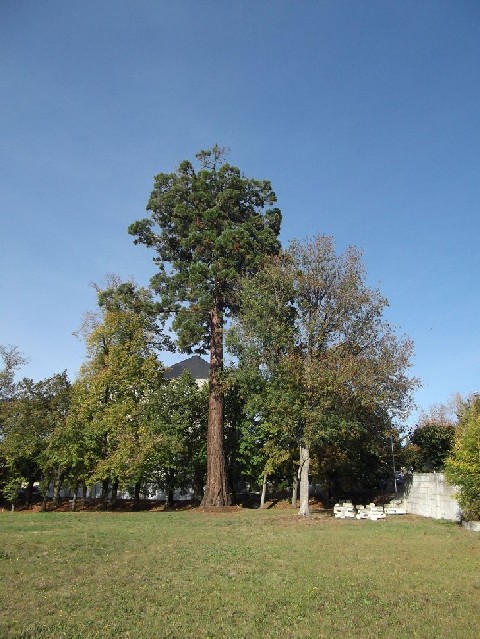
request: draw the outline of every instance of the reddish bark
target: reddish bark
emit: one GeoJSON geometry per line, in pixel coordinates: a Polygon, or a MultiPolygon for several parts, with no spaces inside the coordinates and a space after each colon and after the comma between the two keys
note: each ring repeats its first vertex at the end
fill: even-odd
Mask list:
{"type": "Polygon", "coordinates": [[[209,413],[207,437],[207,476],[204,496],[201,505],[206,508],[213,507],[221,507],[230,505],[224,449],[224,394],[222,386],[221,374],[223,369],[223,320],[221,307],[218,302],[211,314],[210,370],[209,375],[209,413]]]}

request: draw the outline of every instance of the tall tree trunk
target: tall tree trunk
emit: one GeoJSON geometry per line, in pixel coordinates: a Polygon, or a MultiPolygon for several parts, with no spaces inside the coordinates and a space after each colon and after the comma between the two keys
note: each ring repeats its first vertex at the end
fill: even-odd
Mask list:
{"type": "Polygon", "coordinates": [[[299,468],[300,492],[300,506],[298,514],[300,516],[308,517],[310,513],[309,510],[309,475],[310,461],[309,448],[302,443],[300,446],[300,464],[299,468]]]}
{"type": "Polygon", "coordinates": [[[209,386],[209,409],[207,439],[207,472],[205,492],[202,502],[203,508],[228,506],[230,502],[228,491],[224,446],[224,393],[222,385],[221,375],[223,368],[223,327],[222,306],[218,300],[210,316],[211,333],[209,386]]]}
{"type": "Polygon", "coordinates": [[[112,508],[116,507],[117,500],[117,496],[119,483],[118,479],[115,479],[112,483],[110,506],[112,508]]]}
{"type": "Polygon", "coordinates": [[[134,505],[133,503],[134,510],[137,510],[139,506],[140,496],[141,483],[140,482],[136,482],[134,486],[134,505]]]}
{"type": "Polygon", "coordinates": [[[25,500],[25,504],[28,509],[31,505],[32,497],[34,480],[31,478],[28,482],[25,495],[26,495],[25,500]]]}
{"type": "Polygon", "coordinates": [[[109,481],[108,479],[102,481],[102,486],[100,499],[102,507],[106,507],[108,495],[109,481]]]}
{"type": "Polygon", "coordinates": [[[192,487],[193,491],[193,495],[192,497],[193,501],[201,502],[203,498],[204,482],[204,476],[198,472],[196,472],[193,478],[192,487]]]}
{"type": "Polygon", "coordinates": [[[60,500],[60,492],[62,484],[63,478],[63,470],[59,467],[55,476],[53,486],[53,504],[54,508],[58,507],[60,500]]]}
{"type": "Polygon", "coordinates": [[[169,508],[173,507],[174,499],[175,474],[171,469],[166,472],[165,498],[165,509],[169,509],[169,508]]]}
{"type": "Polygon", "coordinates": [[[173,505],[173,491],[170,485],[167,485],[165,491],[165,509],[170,509],[173,505]]]}
{"type": "Polygon", "coordinates": [[[263,478],[262,490],[260,504],[260,508],[264,508],[267,489],[267,475],[268,474],[264,473],[263,478]]]}
{"type": "Polygon", "coordinates": [[[78,483],[75,483],[73,489],[73,498],[71,502],[71,511],[74,512],[76,511],[77,494],[78,490],[78,483]]]}
{"type": "Polygon", "coordinates": [[[292,493],[291,502],[292,508],[296,508],[297,506],[298,492],[299,481],[298,472],[296,472],[293,479],[292,488],[292,493]]]}

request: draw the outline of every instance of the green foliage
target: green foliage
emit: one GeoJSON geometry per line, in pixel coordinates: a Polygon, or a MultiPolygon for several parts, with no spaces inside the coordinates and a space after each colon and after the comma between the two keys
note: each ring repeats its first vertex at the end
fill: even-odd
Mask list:
{"type": "Polygon", "coordinates": [[[183,161],[175,172],[157,174],[147,208],[151,213],[150,217],[134,223],[129,227],[129,232],[136,237],[135,242],[154,248],[158,256],[155,261],[160,271],[152,278],[152,286],[160,296],[160,306],[166,316],[174,313],[173,327],[177,334],[179,350],[202,350],[208,347],[211,335],[210,312],[218,304],[222,311],[235,311],[237,304],[237,276],[257,271],[266,256],[279,251],[278,236],[281,218],[280,211],[272,206],[277,200],[269,182],[244,177],[239,169],[223,162],[224,151],[216,145],[211,150],[200,152],[197,156],[201,167],[197,171],[189,161],[183,161]]]}
{"type": "Polygon", "coordinates": [[[409,441],[402,454],[404,466],[419,472],[429,472],[442,470],[446,459],[452,450],[455,434],[459,398],[446,404],[432,405],[429,411],[421,414],[417,426],[410,434],[409,441]]]}
{"type": "Polygon", "coordinates": [[[74,385],[72,404],[66,427],[59,442],[65,464],[66,476],[72,486],[85,482],[89,485],[100,482],[131,490],[136,486],[156,485],[169,493],[176,489],[187,489],[193,485],[200,491],[204,485],[205,465],[205,441],[207,406],[207,387],[200,388],[188,374],[169,382],[165,380],[163,367],[157,356],[157,347],[169,345],[156,321],[157,311],[151,293],[142,288],[110,278],[108,290],[98,289],[100,315],[87,317],[84,329],[87,347],[87,358],[74,385]]]}
{"type": "Polygon", "coordinates": [[[146,464],[153,445],[152,434],[144,422],[145,401],[163,382],[163,367],[156,356],[156,347],[166,342],[160,329],[155,323],[152,298],[149,292],[130,283],[124,284],[115,279],[109,279],[109,288],[99,291],[100,316],[87,316],[84,331],[87,347],[87,359],[74,386],[72,405],[63,442],[67,466],[73,472],[72,483],[86,480],[90,484],[97,482],[115,482],[124,487],[137,483],[144,477],[146,464]]]}
{"type": "Polygon", "coordinates": [[[452,449],[455,436],[455,426],[451,424],[427,423],[416,426],[410,437],[410,443],[405,450],[405,464],[409,467],[416,471],[423,472],[429,472],[442,470],[446,460],[452,449]]]}
{"type": "Polygon", "coordinates": [[[245,479],[256,484],[266,474],[271,477],[286,465],[292,471],[292,455],[297,453],[295,408],[301,399],[296,387],[296,373],[289,375],[287,369],[297,361],[289,357],[294,347],[294,310],[292,302],[294,293],[291,281],[284,275],[284,257],[273,257],[255,276],[242,279],[239,317],[227,334],[227,345],[231,353],[239,359],[239,366],[235,373],[235,379],[244,402],[243,419],[239,422],[240,430],[239,460],[242,465],[245,479]]]}
{"type": "MultiPolygon", "coordinates": [[[[237,368],[230,368],[225,382],[226,394],[226,444],[229,473],[232,486],[247,483],[252,487],[260,487],[265,472],[271,481],[285,479],[284,468],[291,460],[291,452],[283,432],[278,428],[276,423],[268,420],[266,405],[270,398],[268,394],[269,387],[257,369],[243,365],[237,368]]],[[[290,482],[291,471],[288,476],[290,482]]]]}
{"type": "MultiPolygon", "coordinates": [[[[261,398],[258,411],[269,433],[267,438],[276,454],[276,442],[281,441],[282,450],[291,450],[296,442],[313,449],[352,452],[352,442],[356,441],[358,450],[378,440],[375,455],[355,455],[366,464],[376,457],[384,458],[386,433],[391,432],[391,418],[406,415],[411,404],[411,394],[418,382],[407,375],[412,349],[411,341],[397,338],[389,324],[382,318],[387,302],[378,292],[367,287],[360,253],[352,248],[337,257],[332,239],[327,237],[315,237],[304,243],[294,242],[280,259],[273,260],[258,274],[243,281],[240,315],[229,336],[230,348],[239,359],[241,367],[254,372],[264,381],[259,386],[261,398]],[[350,439],[350,450],[345,444],[350,439]]],[[[357,467],[357,476],[365,470],[357,467]]]]}
{"type": "Polygon", "coordinates": [[[480,396],[474,395],[464,404],[456,431],[454,445],[451,457],[446,461],[445,470],[447,478],[453,483],[459,486],[460,490],[458,500],[464,514],[465,519],[480,520],[480,396]]]}
{"type": "Polygon", "coordinates": [[[399,451],[399,436],[397,431],[393,429],[389,419],[359,408],[336,419],[334,434],[314,445],[314,474],[325,489],[325,496],[328,502],[333,503],[339,499],[351,498],[366,501],[385,489],[392,479],[393,474],[391,445],[392,437],[395,448],[399,451]]]}
{"type": "Polygon", "coordinates": [[[180,377],[158,387],[152,394],[147,397],[145,402],[143,423],[152,435],[152,443],[146,463],[146,473],[150,482],[169,493],[177,489],[185,491],[192,487],[199,498],[202,494],[206,470],[206,439],[208,404],[208,390],[206,386],[199,387],[196,382],[188,372],[184,372],[180,377]]]}
{"type": "Polygon", "coordinates": [[[6,469],[7,483],[5,490],[11,500],[15,492],[25,486],[28,503],[34,482],[47,480],[56,467],[56,436],[63,426],[68,412],[70,397],[70,384],[65,372],[35,383],[32,379],[24,379],[16,385],[14,397],[4,404],[3,435],[0,444],[0,455],[4,460],[6,469]]]}
{"type": "Polygon", "coordinates": [[[280,246],[278,239],[281,219],[280,211],[273,207],[276,197],[269,182],[245,178],[239,169],[224,162],[225,150],[216,144],[212,149],[200,152],[196,157],[200,165],[197,170],[189,160],[182,161],[175,172],[157,174],[147,208],[151,217],[133,223],[128,229],[137,242],[152,248],[158,253],[155,261],[159,270],[151,279],[151,286],[159,296],[162,317],[174,316],[172,327],[177,334],[179,350],[186,352],[210,350],[209,416],[207,438],[207,473],[204,506],[222,506],[229,503],[224,445],[224,391],[221,381],[223,366],[223,327],[226,314],[236,314],[238,307],[238,281],[240,276],[256,273],[267,256],[278,253],[280,246]]]}
{"type": "Polygon", "coordinates": [[[0,370],[0,407],[5,402],[13,398],[16,390],[15,375],[16,371],[22,366],[27,363],[27,359],[22,355],[17,347],[13,346],[0,345],[0,356],[2,363],[2,367],[0,370]]]}

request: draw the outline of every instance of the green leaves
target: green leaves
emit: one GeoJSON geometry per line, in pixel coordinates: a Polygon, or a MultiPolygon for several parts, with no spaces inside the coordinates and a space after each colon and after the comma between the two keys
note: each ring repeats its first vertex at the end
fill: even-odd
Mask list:
{"type": "Polygon", "coordinates": [[[390,418],[407,410],[417,381],[407,375],[412,344],[407,340],[398,339],[382,315],[387,302],[378,292],[367,287],[360,252],[352,248],[337,256],[332,238],[317,236],[302,243],[294,241],[283,255],[266,262],[261,271],[241,281],[239,317],[229,333],[228,344],[244,369],[256,369],[266,384],[261,391],[260,417],[269,425],[270,441],[279,441],[279,432],[292,444],[301,443],[319,451],[328,445],[338,452],[345,434],[345,425],[364,434],[352,439],[357,447],[375,438],[375,429],[383,436],[390,425],[390,418]]]}
{"type": "Polygon", "coordinates": [[[455,436],[455,426],[452,424],[446,424],[431,422],[421,424],[414,430],[410,438],[411,445],[406,446],[407,464],[413,467],[415,471],[424,472],[439,471],[443,469],[445,462],[451,451],[455,436]]]}
{"type": "Polygon", "coordinates": [[[37,382],[25,378],[16,385],[14,395],[3,405],[2,434],[0,445],[0,455],[5,461],[8,493],[11,497],[15,491],[15,487],[19,488],[24,484],[28,484],[30,491],[34,482],[50,476],[58,466],[58,455],[57,438],[65,423],[69,408],[70,398],[70,384],[65,372],[37,382]]]}
{"type": "Polygon", "coordinates": [[[270,208],[277,200],[269,182],[245,178],[238,168],[223,162],[223,150],[218,145],[209,150],[200,152],[197,157],[202,165],[198,172],[189,161],[182,162],[175,173],[160,173],[155,178],[154,187],[147,207],[151,214],[150,218],[138,221],[129,227],[129,232],[136,237],[135,242],[155,248],[161,269],[152,279],[152,287],[159,294],[162,308],[176,315],[175,326],[181,348],[187,350],[200,345],[206,348],[209,342],[209,312],[219,302],[222,312],[234,311],[238,304],[237,276],[257,271],[266,256],[277,253],[280,247],[278,239],[281,217],[280,210],[270,208]]]}
{"type": "Polygon", "coordinates": [[[202,352],[210,347],[211,355],[208,442],[208,469],[204,505],[223,506],[229,502],[226,478],[223,424],[224,393],[219,381],[223,367],[223,328],[225,317],[238,311],[238,278],[256,272],[266,257],[278,253],[280,246],[278,239],[281,215],[279,210],[271,208],[277,199],[269,182],[250,179],[243,176],[238,168],[224,162],[225,149],[216,145],[208,150],[202,150],[196,156],[200,166],[197,171],[189,161],[183,161],[174,173],[161,173],[156,176],[147,208],[151,217],[130,225],[129,232],[135,236],[135,242],[155,248],[157,255],[155,261],[160,270],[150,281],[159,298],[163,316],[174,315],[173,328],[177,334],[179,350],[202,352]]]}
{"type": "Polygon", "coordinates": [[[66,437],[64,443],[71,458],[69,466],[78,474],[77,479],[86,479],[89,484],[98,481],[116,480],[124,487],[140,480],[144,475],[147,460],[153,444],[151,433],[144,425],[145,405],[150,395],[163,383],[163,367],[157,356],[156,349],[168,343],[157,323],[157,309],[150,292],[136,286],[130,282],[122,283],[116,278],[110,278],[108,289],[98,289],[99,297],[100,315],[88,325],[86,333],[87,359],[74,386],[72,408],[68,422],[68,433],[75,441],[66,437]]]}
{"type": "Polygon", "coordinates": [[[464,405],[456,431],[454,448],[451,456],[446,463],[445,470],[447,478],[453,483],[459,486],[460,490],[458,498],[459,503],[464,512],[465,519],[480,520],[480,399],[479,395],[474,395],[464,405]]]}

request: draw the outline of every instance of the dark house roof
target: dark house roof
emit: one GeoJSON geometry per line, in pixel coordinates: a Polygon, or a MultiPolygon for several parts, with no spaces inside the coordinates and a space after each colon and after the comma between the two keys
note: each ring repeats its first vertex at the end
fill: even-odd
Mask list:
{"type": "Polygon", "coordinates": [[[198,356],[193,356],[170,367],[165,373],[165,379],[174,379],[178,377],[186,370],[191,374],[194,379],[208,379],[209,375],[209,363],[200,357],[198,356]]]}

